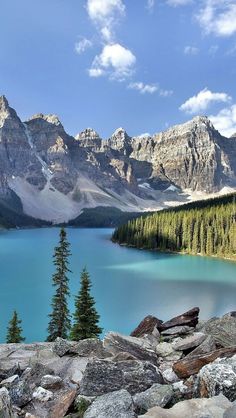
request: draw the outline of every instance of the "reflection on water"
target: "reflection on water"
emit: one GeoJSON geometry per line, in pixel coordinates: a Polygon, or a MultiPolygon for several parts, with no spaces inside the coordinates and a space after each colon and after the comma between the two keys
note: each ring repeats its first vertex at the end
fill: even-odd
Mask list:
{"type": "MultiPolygon", "coordinates": [[[[68,229],[68,235],[72,246],[71,269],[74,273],[70,275],[71,291],[72,296],[77,292],[79,285],[79,274],[85,264],[90,272],[93,283],[93,293],[96,299],[104,331],[115,330],[128,334],[146,314],[153,314],[165,320],[194,306],[199,306],[201,310],[201,317],[206,318],[217,315],[236,309],[236,263],[211,258],[159,253],[129,249],[113,244],[109,239],[112,230],[106,229],[68,229]]],[[[14,308],[18,311],[23,321],[24,333],[28,341],[44,340],[47,323],[47,315],[50,310],[50,301],[53,290],[51,284],[51,276],[53,272],[52,258],[53,248],[58,243],[58,228],[49,229],[11,231],[0,234],[0,266],[1,270],[0,317],[0,330],[1,342],[5,338],[6,326],[14,308]]],[[[70,307],[73,311],[73,300],[71,296],[70,307]]]]}

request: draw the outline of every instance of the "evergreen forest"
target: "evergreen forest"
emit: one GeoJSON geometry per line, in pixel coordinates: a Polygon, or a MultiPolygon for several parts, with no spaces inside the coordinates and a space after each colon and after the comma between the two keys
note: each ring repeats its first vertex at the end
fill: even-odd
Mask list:
{"type": "Polygon", "coordinates": [[[236,258],[236,194],[231,194],[226,196],[198,202],[194,202],[174,209],[163,210],[148,216],[142,216],[136,219],[131,220],[126,224],[119,227],[114,231],[112,240],[120,244],[147,249],[154,249],[162,251],[183,252],[185,253],[232,258],[236,258]]]}

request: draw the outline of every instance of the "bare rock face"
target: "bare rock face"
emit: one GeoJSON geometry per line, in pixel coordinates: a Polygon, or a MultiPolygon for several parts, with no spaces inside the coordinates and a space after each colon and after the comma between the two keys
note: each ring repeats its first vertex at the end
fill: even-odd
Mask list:
{"type": "Polygon", "coordinates": [[[87,148],[91,148],[95,150],[99,150],[102,144],[102,140],[99,135],[96,131],[90,128],[88,128],[86,129],[75,136],[75,138],[78,142],[79,140],[79,145],[87,148]]]}
{"type": "Polygon", "coordinates": [[[3,95],[0,99],[0,161],[1,171],[5,179],[20,176],[28,177],[27,176],[29,172],[29,167],[35,164],[31,149],[27,139],[24,125],[16,114],[15,110],[10,107],[6,98],[3,95]]]}
{"type": "Polygon", "coordinates": [[[122,128],[118,128],[113,134],[107,141],[107,147],[112,149],[113,150],[121,152],[125,155],[129,156],[132,150],[131,143],[131,137],[129,137],[126,131],[122,128]]]}
{"type": "Polygon", "coordinates": [[[153,176],[157,176],[162,173],[175,184],[183,189],[190,188],[194,190],[204,190],[208,192],[217,189],[223,185],[225,175],[235,179],[235,173],[232,172],[231,164],[224,151],[220,149],[221,141],[221,135],[215,129],[207,117],[196,117],[191,121],[184,124],[176,126],[164,132],[154,135],[153,138],[147,137],[136,138],[134,142],[134,150],[131,155],[134,158],[151,161],[153,166],[153,176]]]}

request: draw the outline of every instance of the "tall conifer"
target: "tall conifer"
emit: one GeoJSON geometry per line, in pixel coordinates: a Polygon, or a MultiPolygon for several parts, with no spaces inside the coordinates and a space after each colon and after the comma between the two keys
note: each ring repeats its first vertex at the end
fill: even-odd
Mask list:
{"type": "Polygon", "coordinates": [[[54,341],[58,337],[67,338],[70,328],[70,315],[68,307],[68,298],[70,294],[69,289],[69,283],[68,274],[70,271],[68,267],[69,263],[68,259],[70,255],[70,245],[67,239],[67,235],[65,229],[61,227],[60,234],[59,245],[55,247],[54,255],[53,258],[54,258],[53,262],[56,268],[56,271],[53,275],[52,279],[53,285],[56,289],[51,304],[52,308],[52,312],[49,314],[50,320],[48,327],[48,334],[47,341],[54,341]]]}
{"type": "Polygon", "coordinates": [[[24,341],[25,339],[26,338],[22,337],[22,330],[21,325],[20,327],[22,321],[18,318],[18,315],[16,311],[15,312],[14,310],[12,319],[9,322],[8,328],[7,331],[6,342],[9,343],[20,343],[24,341]]]}
{"type": "Polygon", "coordinates": [[[81,286],[78,295],[75,299],[75,312],[73,316],[74,322],[72,327],[70,336],[72,340],[76,341],[88,338],[96,338],[101,334],[102,330],[99,325],[99,319],[100,317],[96,310],[95,306],[95,302],[94,298],[90,294],[91,287],[91,283],[88,271],[84,268],[81,274],[81,286]]]}

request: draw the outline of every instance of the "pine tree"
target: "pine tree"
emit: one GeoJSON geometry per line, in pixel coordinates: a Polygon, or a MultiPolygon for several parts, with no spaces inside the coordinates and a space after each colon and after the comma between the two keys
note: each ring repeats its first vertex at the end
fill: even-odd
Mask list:
{"type": "Polygon", "coordinates": [[[78,294],[75,298],[75,312],[73,316],[74,320],[74,324],[73,324],[70,337],[71,339],[76,341],[88,338],[94,338],[99,337],[103,329],[99,327],[99,319],[100,317],[96,310],[95,306],[95,302],[94,298],[90,295],[91,283],[89,275],[85,267],[81,274],[81,286],[78,294]]]}
{"type": "Polygon", "coordinates": [[[6,342],[9,343],[20,343],[24,341],[25,339],[26,338],[22,337],[22,330],[21,325],[20,327],[22,321],[19,319],[16,310],[15,312],[14,310],[12,319],[9,322],[8,328],[7,331],[6,342]]]}
{"type": "Polygon", "coordinates": [[[51,305],[52,307],[52,312],[53,313],[49,314],[50,320],[48,327],[48,334],[47,341],[54,341],[58,337],[67,338],[71,323],[70,322],[70,315],[67,301],[70,294],[69,289],[69,280],[67,275],[70,271],[68,267],[68,258],[71,254],[69,249],[70,245],[67,239],[67,235],[65,230],[61,227],[59,244],[54,251],[53,262],[56,268],[56,271],[53,275],[52,279],[53,285],[56,289],[54,296],[53,296],[51,305]]]}

